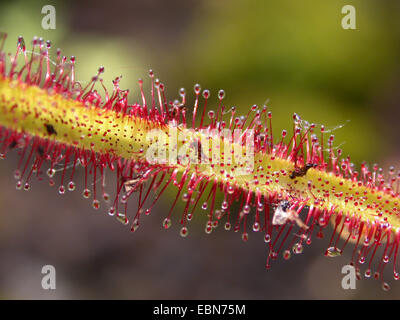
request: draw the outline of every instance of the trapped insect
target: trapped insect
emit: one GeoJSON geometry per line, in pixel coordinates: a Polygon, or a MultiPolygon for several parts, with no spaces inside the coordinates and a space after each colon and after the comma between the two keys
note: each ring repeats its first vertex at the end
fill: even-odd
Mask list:
{"type": "Polygon", "coordinates": [[[290,208],[291,206],[290,202],[286,200],[281,200],[278,204],[275,209],[273,214],[272,223],[274,225],[278,225],[278,226],[286,224],[288,222],[294,222],[301,228],[307,230],[309,227],[305,224],[294,210],[290,208]]]}
{"type": "Polygon", "coordinates": [[[18,40],[16,53],[9,55],[3,51],[5,36],[0,34],[0,158],[4,159],[11,150],[17,150],[19,158],[14,174],[17,190],[30,190],[34,177],[43,182],[43,176],[47,175],[50,187],[58,183],[58,194],[76,190],[75,168],[84,168],[83,197],[90,200],[94,209],[103,209],[100,200],[104,200],[107,213],[125,225],[131,224],[131,231],[138,231],[141,219],[149,215],[162,195],[171,192],[167,199],[172,201],[169,210],[161,211],[165,216],[161,225],[166,229],[171,228],[174,214],[178,213],[182,237],[188,237],[188,225],[196,215],[204,214],[207,218],[205,230],[208,235],[225,219],[225,230],[241,231],[244,242],[249,238],[248,230],[263,232],[268,254],[266,268],[281,254],[287,260],[289,247],[296,254],[301,254],[316,230],[319,239],[324,233],[331,232],[328,246],[331,257],[340,255],[346,246],[354,246],[351,262],[358,271],[367,260],[369,269],[373,267],[372,262],[378,260],[375,273],[386,291],[388,284],[382,280],[385,266],[392,264],[394,280],[400,278],[396,268],[400,243],[400,224],[399,213],[400,193],[398,181],[400,177],[391,168],[387,179],[378,166],[368,167],[363,163],[359,174],[351,163],[350,157],[342,158],[342,150],[333,148],[334,135],[326,136],[325,129],[312,124],[301,127],[304,122],[296,113],[293,117],[293,131],[289,136],[285,130],[278,139],[272,128],[272,113],[267,106],[260,108],[255,104],[242,116],[237,117],[235,108],[228,109],[224,104],[225,91],[218,90],[217,103],[211,102],[212,93],[207,89],[202,91],[200,85],[194,85],[194,107],[174,108],[174,105],[186,105],[186,91],[179,90],[181,100],[177,103],[167,100],[165,85],[149,71],[151,99],[146,99],[142,78],[138,82],[141,101],[128,102],[128,92],[119,88],[119,78],[114,80],[112,94],[100,83],[103,66],[84,88],[75,81],[75,57],[68,59],[58,50],[55,65],[49,63],[50,42],[34,37],[29,53],[21,36],[18,40]],[[171,140],[170,132],[177,129],[185,136],[196,137],[202,143],[189,145],[178,162],[153,162],[146,153],[156,146],[148,137],[156,131],[156,138],[164,138],[163,148],[179,151],[185,142],[171,140]],[[239,131],[238,139],[227,141],[229,151],[239,150],[239,161],[224,163],[229,153],[220,144],[223,128],[230,132],[239,131]],[[113,172],[116,183],[111,184],[114,200],[109,202],[104,177],[107,172],[113,172]],[[198,163],[212,150],[211,163],[198,163]],[[198,151],[197,157],[190,161],[182,161],[190,158],[193,150],[198,151]],[[97,87],[103,88],[105,99],[97,92],[97,87]],[[295,225],[300,228],[299,234],[292,236],[295,225]],[[209,111],[207,120],[207,109],[214,106],[217,112],[209,111]],[[178,201],[183,201],[182,209],[178,210],[178,201]],[[328,228],[330,220],[334,228],[328,228]]]}

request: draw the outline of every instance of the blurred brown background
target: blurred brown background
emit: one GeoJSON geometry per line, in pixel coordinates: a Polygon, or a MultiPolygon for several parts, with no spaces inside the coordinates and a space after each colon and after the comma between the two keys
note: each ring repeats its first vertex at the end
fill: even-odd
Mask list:
{"type": "MultiPolygon", "coordinates": [[[[77,56],[77,78],[83,82],[95,74],[100,64],[106,67],[105,81],[109,83],[115,76],[123,75],[121,86],[131,89],[132,100],[137,99],[137,78],[146,76],[151,67],[167,86],[168,97],[173,100],[182,86],[190,92],[196,82],[209,89],[214,97],[220,88],[226,89],[226,106],[236,106],[244,113],[250,105],[267,103],[274,116],[274,126],[277,131],[290,125],[292,112],[297,112],[305,119],[331,128],[341,124],[347,124],[334,132],[337,144],[359,165],[361,161],[378,162],[385,168],[398,164],[400,157],[398,122],[399,118],[400,4],[398,0],[300,1],[215,1],[161,0],[139,1],[117,0],[116,1],[0,1],[0,30],[8,33],[7,50],[15,50],[17,35],[23,35],[28,42],[35,35],[52,40],[53,48],[61,47],[66,55],[77,56]],[[354,5],[357,13],[357,30],[343,30],[341,26],[341,8],[346,4],[354,5]],[[57,11],[57,30],[43,30],[41,8],[48,3],[54,5],[57,11]]],[[[399,298],[400,286],[387,274],[392,290],[384,293],[377,281],[366,279],[357,282],[357,290],[342,290],[341,285],[341,267],[350,261],[350,247],[342,257],[330,259],[322,255],[329,241],[315,239],[310,247],[305,248],[304,253],[285,262],[280,258],[269,271],[265,270],[266,249],[261,234],[250,233],[249,242],[243,243],[239,235],[219,229],[209,235],[205,235],[203,222],[192,221],[187,239],[180,238],[177,211],[171,230],[167,232],[160,227],[172,197],[164,197],[149,217],[145,217],[138,231],[133,235],[129,229],[107,215],[105,205],[97,212],[81,197],[82,176],[75,178],[78,183],[77,191],[61,196],[45,182],[35,184],[30,192],[16,191],[12,175],[17,157],[13,156],[2,162],[0,173],[0,298],[74,298],[183,299],[318,299],[399,298]],[[41,267],[47,264],[55,265],[57,272],[57,290],[47,292],[41,288],[41,267]]]]}

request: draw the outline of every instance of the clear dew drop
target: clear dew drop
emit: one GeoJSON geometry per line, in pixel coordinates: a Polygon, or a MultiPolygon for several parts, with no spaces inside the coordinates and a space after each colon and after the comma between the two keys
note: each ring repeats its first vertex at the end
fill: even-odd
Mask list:
{"type": "Polygon", "coordinates": [[[234,187],[232,186],[228,186],[227,190],[228,194],[233,194],[234,192],[234,187]]]}
{"type": "Polygon", "coordinates": [[[364,264],[365,262],[365,257],[363,256],[359,258],[359,262],[360,264],[364,264]]]}
{"type": "Polygon", "coordinates": [[[256,232],[260,231],[260,224],[258,222],[254,222],[253,227],[253,231],[256,232]]]}
{"type": "Polygon", "coordinates": [[[115,208],[114,207],[110,207],[108,213],[110,216],[114,216],[115,214],[115,208]]]}
{"type": "Polygon", "coordinates": [[[25,191],[29,191],[30,189],[31,188],[29,183],[27,181],[24,185],[24,189],[25,191]]]}
{"type": "Polygon", "coordinates": [[[118,213],[116,216],[117,220],[123,224],[126,225],[130,222],[129,221],[126,217],[124,213],[118,213]]]}
{"type": "Polygon", "coordinates": [[[264,242],[267,243],[269,243],[271,241],[271,237],[270,234],[265,234],[264,238],[264,242]]]}
{"type": "Polygon", "coordinates": [[[120,202],[123,204],[125,204],[127,201],[127,197],[125,194],[121,196],[120,202]]]}
{"type": "Polygon", "coordinates": [[[395,272],[394,273],[394,278],[395,280],[399,280],[400,278],[400,277],[399,273],[395,272]]]}
{"type": "Polygon", "coordinates": [[[389,256],[385,255],[382,260],[385,264],[389,262],[389,256]]]}
{"type": "Polygon", "coordinates": [[[59,190],[59,194],[61,194],[61,195],[65,193],[65,187],[62,185],[60,186],[58,192],[59,190]]]}
{"type": "Polygon", "coordinates": [[[23,189],[22,188],[22,181],[18,180],[20,181],[17,181],[16,185],[16,189],[19,190],[23,189]]]}
{"type": "Polygon", "coordinates": [[[146,209],[145,211],[145,215],[148,216],[150,214],[151,210],[152,209],[146,209]]]}
{"type": "Polygon", "coordinates": [[[187,202],[189,199],[189,195],[186,193],[185,192],[182,196],[182,200],[183,202],[187,202]]]}
{"type": "Polygon", "coordinates": [[[217,209],[216,211],[215,209],[215,216],[217,219],[221,219],[222,215],[222,211],[217,209]]]}
{"type": "Polygon", "coordinates": [[[91,191],[88,189],[84,189],[83,193],[83,197],[87,199],[91,196],[91,191]]]}
{"type": "Polygon", "coordinates": [[[390,285],[388,283],[384,282],[382,284],[382,289],[385,291],[389,291],[390,289],[390,285]]]}
{"type": "Polygon", "coordinates": [[[49,168],[46,173],[47,173],[48,177],[52,178],[53,176],[54,178],[55,172],[56,172],[54,168],[49,168]]]}
{"type": "Polygon", "coordinates": [[[103,193],[103,197],[104,201],[108,202],[110,198],[110,197],[108,193],[103,193]]]}
{"type": "Polygon", "coordinates": [[[326,251],[325,255],[328,257],[334,257],[341,256],[342,254],[342,250],[336,247],[329,247],[326,251]]]}
{"type": "Polygon", "coordinates": [[[190,221],[192,220],[193,214],[191,213],[190,212],[187,216],[187,220],[190,221]]]}
{"type": "Polygon", "coordinates": [[[196,94],[200,94],[201,88],[202,87],[198,84],[195,84],[194,86],[194,90],[196,94]]]}
{"type": "Polygon", "coordinates": [[[202,209],[205,210],[207,210],[208,206],[207,202],[204,202],[202,205],[202,209]]]}
{"type": "Polygon", "coordinates": [[[248,214],[250,213],[250,206],[249,205],[245,205],[243,209],[243,213],[247,215],[248,214]]]}
{"type": "Polygon", "coordinates": [[[135,218],[132,224],[131,231],[134,232],[139,228],[139,219],[135,218]]]}
{"type": "Polygon", "coordinates": [[[19,170],[15,170],[14,174],[14,178],[17,180],[21,178],[21,172],[19,170]]]}
{"type": "Polygon", "coordinates": [[[301,243],[297,243],[293,246],[292,251],[293,249],[293,253],[297,254],[301,254],[303,251],[303,247],[301,243]]]}
{"type": "Polygon", "coordinates": [[[231,223],[230,222],[226,222],[224,227],[226,231],[229,231],[231,228],[231,223]]]}
{"type": "Polygon", "coordinates": [[[223,201],[221,205],[222,210],[226,210],[228,207],[228,202],[227,201],[223,201]]]}
{"type": "Polygon", "coordinates": [[[291,255],[291,254],[290,250],[285,250],[283,253],[283,258],[286,260],[290,259],[291,255]]]}
{"type": "Polygon", "coordinates": [[[371,269],[367,269],[364,274],[364,275],[366,278],[370,278],[371,276],[371,269]]]}
{"type": "Polygon", "coordinates": [[[169,229],[171,227],[172,223],[170,218],[165,218],[163,222],[163,225],[164,229],[169,229]]]}
{"type": "Polygon", "coordinates": [[[278,254],[276,251],[271,250],[269,256],[270,254],[271,259],[275,260],[276,258],[277,260],[278,254]]]}
{"type": "Polygon", "coordinates": [[[98,208],[99,210],[100,204],[99,200],[95,199],[96,200],[93,200],[92,204],[93,208],[97,210],[98,208]]]}
{"type": "Polygon", "coordinates": [[[72,181],[71,180],[68,184],[68,190],[70,191],[74,191],[76,187],[75,183],[72,181]]]}
{"type": "Polygon", "coordinates": [[[187,237],[188,233],[188,231],[187,227],[182,227],[180,231],[180,235],[183,237],[187,237]]]}
{"type": "Polygon", "coordinates": [[[207,223],[206,228],[205,226],[205,231],[208,235],[209,234],[211,233],[213,228],[212,227],[211,225],[207,223]]]}

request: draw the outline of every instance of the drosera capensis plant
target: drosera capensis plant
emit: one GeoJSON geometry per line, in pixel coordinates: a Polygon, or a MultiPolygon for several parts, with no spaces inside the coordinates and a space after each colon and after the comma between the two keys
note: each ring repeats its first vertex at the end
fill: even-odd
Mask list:
{"type": "Polygon", "coordinates": [[[313,235],[321,239],[331,223],[334,228],[325,255],[329,257],[340,256],[346,246],[353,246],[351,262],[360,278],[360,266],[365,264],[365,276],[381,279],[384,291],[390,287],[383,279],[383,271],[388,264],[392,264],[394,279],[400,279],[396,270],[400,236],[399,204],[400,198],[399,188],[400,176],[391,167],[385,178],[382,169],[375,165],[370,170],[364,162],[358,172],[348,157],[342,157],[341,150],[333,147],[334,136],[325,132],[324,127],[308,123],[295,114],[293,118],[293,132],[277,134],[272,128],[272,113],[265,107],[252,106],[244,116],[238,117],[235,108],[227,108],[224,104],[225,91],[219,90],[216,111],[206,111],[210,103],[210,92],[194,85],[195,106],[187,106],[185,89],[180,90],[180,100],[167,101],[165,87],[150,70],[151,90],[147,99],[143,89],[143,80],[139,79],[141,101],[133,104],[128,103],[128,91],[120,89],[118,78],[114,80],[112,92],[108,92],[101,79],[103,66],[87,85],[83,86],[75,78],[75,56],[67,60],[58,49],[54,63],[49,58],[50,43],[35,37],[32,42],[32,49],[28,51],[22,36],[18,39],[16,53],[6,54],[3,50],[6,35],[2,33],[0,45],[0,157],[4,159],[9,151],[16,149],[20,156],[15,173],[17,189],[29,190],[33,177],[43,180],[47,175],[50,185],[57,185],[59,194],[75,190],[75,170],[82,166],[85,174],[83,197],[92,199],[93,208],[99,209],[101,197],[108,205],[108,213],[136,231],[143,216],[151,213],[152,208],[168,187],[176,189],[176,195],[161,225],[166,229],[170,228],[177,202],[184,200],[184,210],[180,212],[181,236],[188,236],[188,224],[201,206],[207,215],[206,234],[211,232],[221,223],[225,229],[240,232],[244,241],[248,239],[248,231],[263,232],[268,253],[266,268],[279,256],[288,259],[294,254],[300,254],[311,241],[313,235]],[[108,195],[103,177],[107,171],[115,172],[116,180],[114,192],[108,195]],[[128,202],[138,201],[136,207],[128,211],[128,202]],[[99,85],[104,92],[104,97],[96,90],[99,85]],[[221,203],[217,203],[217,194],[223,195],[221,203]],[[239,133],[232,138],[225,133],[239,133]]]}

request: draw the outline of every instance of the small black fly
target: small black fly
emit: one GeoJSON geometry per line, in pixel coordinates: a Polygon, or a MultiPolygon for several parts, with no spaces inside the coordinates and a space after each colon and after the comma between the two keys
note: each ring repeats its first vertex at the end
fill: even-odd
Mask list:
{"type": "Polygon", "coordinates": [[[304,167],[299,168],[295,168],[293,172],[291,173],[289,177],[292,179],[296,178],[297,177],[302,177],[306,175],[307,171],[311,168],[313,168],[317,166],[317,164],[309,163],[308,163],[303,166],[304,167]]]}
{"type": "Polygon", "coordinates": [[[51,135],[53,135],[51,134],[57,135],[57,133],[53,126],[54,125],[49,124],[45,124],[46,129],[48,134],[51,135]]]}

